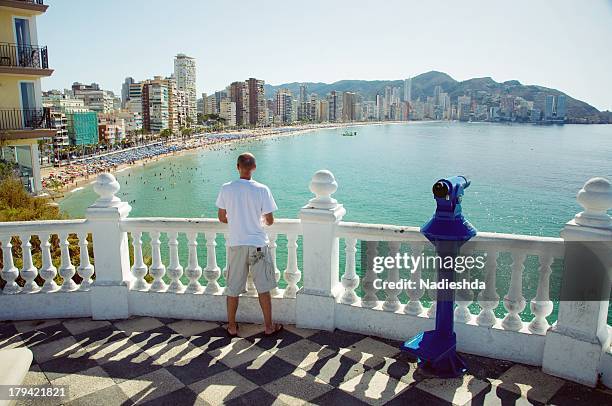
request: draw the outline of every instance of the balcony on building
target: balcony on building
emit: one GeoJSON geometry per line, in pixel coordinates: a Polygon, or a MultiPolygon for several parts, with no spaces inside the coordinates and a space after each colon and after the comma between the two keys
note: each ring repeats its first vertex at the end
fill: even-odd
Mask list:
{"type": "Polygon", "coordinates": [[[0,137],[5,141],[24,139],[35,139],[47,137],[53,137],[57,131],[57,129],[52,122],[49,108],[33,108],[29,109],[15,108],[0,108],[0,137]]]}
{"type": "Polygon", "coordinates": [[[42,46],[34,45],[0,42],[0,74],[19,75],[49,76],[53,73],[53,69],[49,69],[48,58],[48,51],[46,46],[42,46]]]}
{"type": "Polygon", "coordinates": [[[31,14],[36,15],[44,13],[47,9],[48,5],[44,4],[44,0],[0,0],[0,8],[6,8],[21,12],[22,14],[25,12],[31,14]]]}

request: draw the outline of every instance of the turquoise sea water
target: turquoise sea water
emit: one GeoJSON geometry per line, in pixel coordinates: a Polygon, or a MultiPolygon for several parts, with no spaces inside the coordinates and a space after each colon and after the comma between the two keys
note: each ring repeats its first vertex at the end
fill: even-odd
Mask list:
{"type": "MultiPolygon", "coordinates": [[[[334,196],[348,210],[344,220],[372,223],[419,226],[429,219],[435,209],[430,187],[440,177],[464,175],[473,181],[463,200],[464,214],[478,230],[557,237],[564,224],[581,210],[574,197],[589,177],[602,176],[612,179],[612,125],[581,125],[545,126],[428,122],[354,127],[358,137],[342,137],[343,129],[326,129],[300,135],[244,142],[222,146],[215,150],[200,150],[134,168],[116,175],[121,187],[118,197],[133,202],[131,216],[190,217],[216,217],[215,199],[221,184],[236,178],[235,161],[239,153],[250,150],[257,158],[256,179],[269,185],[279,206],[277,217],[295,218],[300,208],[312,197],[307,184],[317,169],[330,169],[336,177],[339,187],[334,196]]],[[[59,206],[73,217],[83,217],[86,209],[97,197],[90,187],[67,195],[59,206]]],[[[279,240],[279,265],[284,266],[283,242],[279,240]]],[[[223,240],[218,237],[221,266],[224,261],[223,240]]],[[[500,269],[500,285],[507,283],[506,273],[500,269]]],[[[181,257],[186,258],[185,244],[181,245],[181,257]]]]}

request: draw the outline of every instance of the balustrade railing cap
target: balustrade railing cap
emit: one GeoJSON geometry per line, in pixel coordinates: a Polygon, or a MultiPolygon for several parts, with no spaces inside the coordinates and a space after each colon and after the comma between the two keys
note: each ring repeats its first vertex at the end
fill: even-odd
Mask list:
{"type": "Polygon", "coordinates": [[[609,180],[602,177],[596,177],[587,181],[581,190],[577,193],[577,202],[584,208],[583,212],[577,214],[574,219],[576,224],[586,226],[601,228],[612,228],[612,218],[606,213],[612,206],[612,185],[609,180]]]}
{"type": "Polygon", "coordinates": [[[309,200],[308,207],[319,209],[332,209],[338,206],[338,201],[330,196],[337,190],[338,185],[332,172],[328,170],[318,170],[313,176],[309,186],[310,191],[316,196],[309,200]]]}
{"type": "Polygon", "coordinates": [[[93,206],[98,208],[111,207],[116,207],[121,203],[121,199],[116,196],[116,194],[120,189],[120,184],[112,174],[108,173],[103,173],[98,175],[93,187],[94,191],[100,196],[95,202],[93,206]]]}

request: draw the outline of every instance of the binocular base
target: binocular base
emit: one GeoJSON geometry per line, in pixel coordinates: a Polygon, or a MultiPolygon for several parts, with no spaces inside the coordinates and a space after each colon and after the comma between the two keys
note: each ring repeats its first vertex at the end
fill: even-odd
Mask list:
{"type": "Polygon", "coordinates": [[[462,376],[466,370],[466,365],[462,358],[456,352],[456,336],[454,332],[450,335],[442,335],[435,330],[420,333],[406,341],[401,347],[401,350],[418,357],[419,366],[426,372],[441,378],[452,378],[462,376]]]}

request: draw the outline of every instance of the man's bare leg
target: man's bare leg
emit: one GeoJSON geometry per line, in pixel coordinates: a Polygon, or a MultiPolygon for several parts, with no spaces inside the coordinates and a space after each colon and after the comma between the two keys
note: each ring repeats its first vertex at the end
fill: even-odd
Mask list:
{"type": "Polygon", "coordinates": [[[259,293],[258,296],[259,302],[263,313],[265,330],[265,334],[270,334],[278,330],[282,325],[272,323],[272,314],[271,295],[269,291],[264,293],[259,293]]]}
{"type": "Polygon", "coordinates": [[[226,301],[227,305],[227,310],[228,326],[227,331],[228,329],[229,334],[233,335],[237,334],[236,314],[239,302],[239,296],[233,297],[228,295],[226,301]]]}

